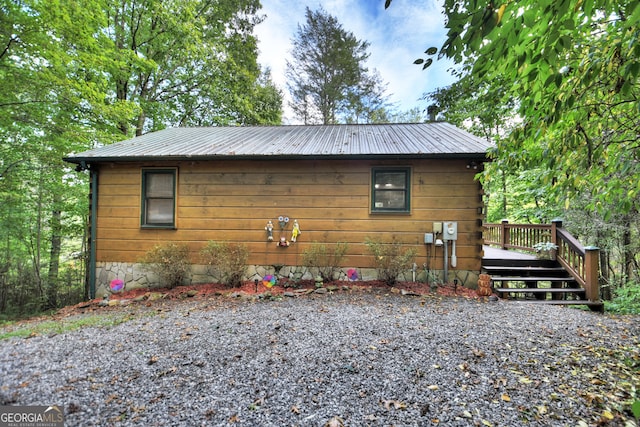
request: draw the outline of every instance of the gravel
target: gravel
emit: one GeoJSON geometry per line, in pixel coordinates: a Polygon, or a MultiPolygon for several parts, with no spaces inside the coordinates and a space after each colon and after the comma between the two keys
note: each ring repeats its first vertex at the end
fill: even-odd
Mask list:
{"type": "Polygon", "coordinates": [[[640,389],[638,352],[640,324],[638,317],[615,317],[563,307],[500,301],[491,302],[461,298],[407,296],[370,290],[303,296],[264,301],[215,296],[146,307],[142,304],[118,309],[131,319],[112,327],[87,327],[69,332],[29,338],[11,338],[0,342],[0,405],[58,405],[64,408],[66,426],[165,426],[418,426],[439,425],[454,426],[583,425],[606,421],[611,425],[621,425],[633,418],[629,410],[629,390],[640,389]]]}

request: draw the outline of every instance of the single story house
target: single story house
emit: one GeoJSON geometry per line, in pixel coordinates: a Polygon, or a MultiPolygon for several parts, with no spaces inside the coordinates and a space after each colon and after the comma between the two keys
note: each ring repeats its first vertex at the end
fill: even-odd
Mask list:
{"type": "Polygon", "coordinates": [[[419,251],[413,273],[421,277],[428,271],[450,281],[456,278],[464,285],[474,286],[481,268],[483,208],[483,190],[475,176],[482,169],[490,143],[447,123],[434,122],[417,124],[400,124],[171,128],[68,156],[64,160],[78,165],[77,170],[89,170],[91,177],[91,232],[90,289],[94,296],[107,290],[111,279],[120,278],[129,287],[154,285],[153,279],[138,262],[151,247],[171,241],[189,244],[195,264],[190,283],[212,282],[203,269],[197,268],[198,251],[209,241],[239,242],[246,245],[250,253],[247,280],[253,280],[268,273],[286,276],[300,271],[302,252],[314,242],[331,245],[341,241],[349,244],[343,269],[356,269],[363,280],[376,279],[373,260],[364,242],[368,239],[400,243],[419,251]],[[295,226],[301,232],[292,242],[295,226]]]}

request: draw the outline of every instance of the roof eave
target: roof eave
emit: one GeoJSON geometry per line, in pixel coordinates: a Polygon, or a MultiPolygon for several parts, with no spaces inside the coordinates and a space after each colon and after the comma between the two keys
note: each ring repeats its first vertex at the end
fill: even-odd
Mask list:
{"type": "Polygon", "coordinates": [[[410,159],[467,159],[483,161],[489,161],[487,153],[420,153],[396,154],[358,154],[340,155],[332,154],[324,155],[320,154],[304,155],[297,154],[269,155],[218,155],[196,156],[129,156],[95,157],[68,156],[63,159],[65,162],[76,164],[89,164],[123,162],[125,163],[140,162],[166,162],[189,161],[235,160],[259,160],[263,161],[274,160],[387,160],[410,159]]]}

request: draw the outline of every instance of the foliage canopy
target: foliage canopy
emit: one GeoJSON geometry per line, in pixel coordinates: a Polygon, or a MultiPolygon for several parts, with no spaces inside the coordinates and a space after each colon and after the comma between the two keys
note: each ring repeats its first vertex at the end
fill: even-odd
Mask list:
{"type": "Polygon", "coordinates": [[[559,198],[566,197],[566,203],[586,189],[593,189],[588,207],[607,213],[612,205],[625,212],[637,211],[640,206],[640,166],[638,159],[640,124],[639,82],[640,70],[640,5],[634,1],[579,0],[505,1],[499,3],[474,0],[446,0],[444,9],[447,17],[447,40],[440,48],[432,47],[426,50],[427,57],[415,61],[427,67],[434,58],[450,57],[459,63],[473,64],[468,71],[473,78],[489,82],[493,85],[502,83],[517,101],[518,112],[523,121],[509,136],[498,141],[496,156],[512,167],[542,165],[546,169],[544,180],[559,198]]]}
{"type": "Polygon", "coordinates": [[[85,280],[88,202],[86,174],[75,172],[61,160],[66,155],[169,126],[244,124],[280,124],[282,114],[282,95],[272,82],[268,72],[262,72],[257,62],[257,43],[253,33],[254,26],[261,21],[259,0],[186,0],[178,2],[162,2],[158,0],[55,0],[7,0],[0,7],[0,312],[10,311],[14,307],[28,307],[29,312],[70,302],[62,299],[86,297],[85,280]],[[62,285],[69,287],[69,291],[61,292],[62,285]]]}

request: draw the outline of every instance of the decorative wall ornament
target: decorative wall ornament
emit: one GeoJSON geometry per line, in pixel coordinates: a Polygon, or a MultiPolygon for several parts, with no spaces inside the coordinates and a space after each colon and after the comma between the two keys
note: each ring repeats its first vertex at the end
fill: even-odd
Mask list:
{"type": "Polygon", "coordinates": [[[299,224],[297,220],[294,220],[293,225],[292,233],[291,242],[296,242],[299,235],[302,234],[300,230],[299,224]]]}
{"type": "Polygon", "coordinates": [[[283,230],[284,230],[286,226],[289,221],[289,217],[285,216],[279,216],[278,220],[282,231],[283,230]]]}
{"type": "Polygon", "coordinates": [[[111,292],[116,293],[121,291],[124,289],[125,285],[124,281],[120,279],[113,279],[110,283],[110,288],[111,292]]]}
{"type": "Polygon", "coordinates": [[[267,226],[266,224],[265,229],[267,233],[267,237],[268,241],[273,241],[273,228],[274,228],[273,224],[271,220],[270,219],[267,223],[267,226]]]}

